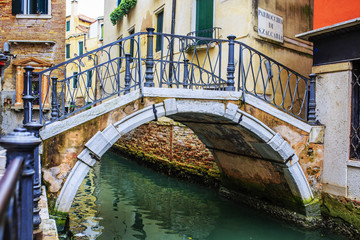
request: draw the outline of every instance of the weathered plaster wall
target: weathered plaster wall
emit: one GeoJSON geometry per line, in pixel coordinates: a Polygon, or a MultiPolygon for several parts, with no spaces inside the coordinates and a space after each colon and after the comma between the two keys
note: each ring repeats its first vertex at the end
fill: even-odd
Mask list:
{"type": "Polygon", "coordinates": [[[324,130],[324,151],[323,174],[322,182],[324,191],[330,193],[340,196],[347,196],[347,162],[349,158],[349,143],[351,108],[351,63],[340,63],[335,64],[313,67],[313,72],[317,74],[316,87],[316,109],[317,119],[322,124],[326,126],[324,130]]]}
{"type": "MultiPolygon", "coordinates": [[[[312,57],[312,46],[309,42],[301,40],[295,38],[295,35],[312,29],[312,0],[292,0],[290,1],[282,0],[260,1],[248,0],[214,0],[214,17],[213,26],[221,28],[219,38],[224,39],[231,34],[237,36],[237,40],[241,41],[307,77],[311,73],[312,57]],[[257,10],[258,6],[284,18],[284,42],[280,43],[258,36],[257,31],[257,10]]],[[[157,30],[157,14],[159,10],[163,9],[164,13],[164,20],[163,33],[170,33],[171,29],[171,21],[172,1],[158,0],[143,0],[130,10],[129,14],[113,26],[109,17],[111,13],[116,7],[116,1],[109,0],[105,0],[105,5],[104,14],[105,18],[104,25],[104,43],[107,44],[130,35],[129,30],[134,28],[135,32],[146,31],[146,27],[153,27],[157,30]]],[[[183,35],[196,30],[195,26],[196,20],[196,0],[183,0],[177,2],[176,9],[175,34],[183,35]]],[[[223,59],[227,59],[227,50],[223,49],[223,59]]],[[[226,64],[223,64],[222,72],[226,72],[226,64]]],[[[145,47],[141,53],[146,53],[145,47]]],[[[236,59],[236,63],[240,59],[236,59]]]]}

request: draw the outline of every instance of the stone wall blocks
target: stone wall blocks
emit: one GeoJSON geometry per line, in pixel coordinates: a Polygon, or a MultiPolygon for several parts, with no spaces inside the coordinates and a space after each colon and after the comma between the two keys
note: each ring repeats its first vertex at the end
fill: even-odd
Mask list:
{"type": "Polygon", "coordinates": [[[74,198],[83,180],[90,169],[90,167],[86,164],[81,161],[77,161],[66,180],[65,184],[62,188],[58,198],[55,205],[55,209],[58,211],[65,212],[69,212],[74,198]]]}
{"type": "Polygon", "coordinates": [[[268,142],[273,138],[274,134],[265,128],[256,121],[246,115],[241,115],[238,121],[239,121],[240,126],[241,126],[252,132],[265,142],[268,142]],[[241,117],[241,121],[240,119],[241,117]]]}
{"type": "Polygon", "coordinates": [[[99,132],[96,133],[85,145],[89,150],[97,156],[97,158],[101,158],[101,157],[112,145],[106,138],[103,133],[99,131],[99,132]]]}
{"type": "Polygon", "coordinates": [[[276,133],[271,139],[268,143],[268,145],[270,145],[273,149],[277,151],[281,145],[285,141],[279,133],[276,133]]]}
{"type": "Polygon", "coordinates": [[[288,183],[293,194],[296,196],[300,197],[304,202],[304,203],[308,203],[312,201],[314,197],[311,190],[307,180],[301,168],[299,163],[297,162],[291,166],[283,169],[284,171],[284,176],[288,183]]]}
{"type": "Polygon", "coordinates": [[[173,99],[168,99],[164,100],[165,115],[168,116],[173,115],[171,114],[176,114],[178,112],[176,99],[172,98],[173,99]]]}
{"type": "Polygon", "coordinates": [[[221,116],[224,116],[225,112],[225,104],[220,102],[208,101],[185,100],[184,100],[177,100],[178,113],[187,112],[205,113],[209,114],[221,116]]]}
{"type": "Polygon", "coordinates": [[[284,140],[277,150],[277,151],[282,158],[286,161],[287,160],[294,155],[295,155],[295,152],[288,143],[284,140]]]}
{"type": "Polygon", "coordinates": [[[111,124],[110,124],[107,128],[102,131],[102,132],[105,137],[110,143],[111,144],[113,145],[121,136],[120,134],[115,127],[111,124]]]}
{"type": "MultiPolygon", "coordinates": [[[[130,131],[143,124],[153,120],[155,119],[155,114],[153,110],[153,106],[150,106],[130,115],[117,123],[116,124],[117,131],[121,134],[124,134],[130,131]]],[[[156,114],[157,118],[159,118],[165,116],[165,111],[163,103],[159,103],[161,104],[155,104],[156,114]]]]}
{"type": "Polygon", "coordinates": [[[237,113],[238,107],[237,105],[232,103],[228,103],[226,108],[224,117],[229,119],[232,120],[235,118],[237,113]]]}
{"type": "Polygon", "coordinates": [[[312,126],[309,137],[309,143],[316,143],[323,144],[324,142],[324,126],[312,126]]]}
{"type": "Polygon", "coordinates": [[[86,164],[90,167],[94,166],[95,162],[96,164],[96,159],[90,155],[92,155],[92,153],[89,149],[85,148],[78,156],[77,158],[86,164]]]}

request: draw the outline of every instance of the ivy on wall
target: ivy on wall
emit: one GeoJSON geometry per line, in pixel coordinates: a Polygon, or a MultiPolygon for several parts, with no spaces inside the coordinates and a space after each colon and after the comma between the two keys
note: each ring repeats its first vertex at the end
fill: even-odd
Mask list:
{"type": "Polygon", "coordinates": [[[110,19],[113,25],[116,25],[117,21],[122,19],[122,17],[127,15],[130,9],[134,7],[136,5],[137,1],[138,0],[122,0],[118,6],[110,15],[110,19]]]}

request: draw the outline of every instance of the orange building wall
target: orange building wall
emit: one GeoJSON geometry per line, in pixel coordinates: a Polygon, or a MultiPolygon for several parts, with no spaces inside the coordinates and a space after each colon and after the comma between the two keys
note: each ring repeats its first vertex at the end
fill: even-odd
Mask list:
{"type": "Polygon", "coordinates": [[[360,0],[314,0],[314,13],[313,28],[316,29],[331,25],[349,20],[360,17],[360,0]]]}

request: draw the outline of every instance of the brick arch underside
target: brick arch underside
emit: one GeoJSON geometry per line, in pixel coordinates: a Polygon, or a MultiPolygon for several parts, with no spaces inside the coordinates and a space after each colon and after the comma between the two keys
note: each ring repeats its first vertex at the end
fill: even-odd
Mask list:
{"type": "Polygon", "coordinates": [[[89,170],[112,145],[124,134],[143,124],[153,120],[157,117],[167,116],[188,126],[197,134],[200,139],[212,152],[222,173],[224,186],[233,190],[265,199],[275,205],[287,208],[301,213],[306,214],[306,207],[313,199],[313,195],[306,178],[299,164],[298,159],[293,149],[283,138],[257,119],[241,110],[233,103],[223,103],[214,101],[166,99],[161,103],[155,104],[137,111],[117,122],[98,132],[86,143],[83,151],[77,156],[77,160],[65,182],[56,201],[55,208],[59,211],[68,212],[78,189],[89,170]]]}

